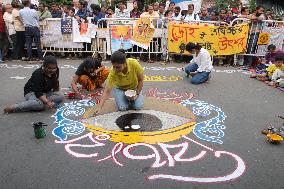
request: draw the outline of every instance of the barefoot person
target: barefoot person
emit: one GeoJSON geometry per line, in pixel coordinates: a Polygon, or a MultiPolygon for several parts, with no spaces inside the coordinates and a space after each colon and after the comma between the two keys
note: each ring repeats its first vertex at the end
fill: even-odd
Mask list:
{"type": "Polygon", "coordinates": [[[34,71],[31,77],[26,84],[24,88],[24,93],[25,101],[6,107],[4,110],[5,113],[23,112],[32,111],[42,111],[45,109],[45,105],[51,109],[56,108],[56,105],[62,102],[64,97],[59,91],[59,71],[56,58],[53,56],[46,56],[44,59],[43,65],[39,68],[34,71]]]}
{"type": "Polygon", "coordinates": [[[141,93],[143,87],[144,75],[144,70],[136,59],[127,58],[124,50],[120,49],[112,54],[111,59],[112,67],[109,75],[107,81],[105,90],[102,96],[101,101],[97,106],[95,113],[96,114],[100,113],[100,111],[104,105],[105,102],[108,98],[113,88],[114,88],[114,95],[117,107],[119,111],[125,111],[131,109],[138,110],[142,109],[143,103],[144,103],[144,99],[141,93]],[[137,93],[129,100],[124,93],[128,90],[133,90],[137,93]]]}
{"type": "Polygon", "coordinates": [[[189,62],[191,63],[183,70],[185,71],[187,75],[191,75],[192,76],[191,83],[197,85],[206,82],[209,78],[209,76],[213,68],[212,63],[211,57],[209,52],[208,51],[197,44],[191,43],[191,42],[186,45],[186,50],[192,54],[193,55],[193,59],[189,62]]]}
{"type": "Polygon", "coordinates": [[[267,68],[266,68],[264,72],[260,73],[252,74],[251,78],[255,78],[261,81],[272,81],[271,84],[275,83],[278,79],[284,79],[284,56],[278,55],[280,56],[276,56],[273,61],[275,61],[267,68]]]}
{"type": "Polygon", "coordinates": [[[88,91],[92,91],[97,88],[101,88],[103,84],[107,78],[109,73],[108,69],[101,65],[101,61],[93,59],[94,58],[88,58],[83,61],[83,62],[78,68],[73,79],[71,84],[72,88],[76,95],[82,99],[85,97],[79,92],[79,91],[77,87],[77,83],[81,84],[83,89],[84,88],[88,91]]]}
{"type": "Polygon", "coordinates": [[[270,65],[267,69],[267,74],[271,80],[268,84],[272,86],[277,86],[282,85],[282,84],[284,80],[284,56],[283,56],[280,55],[275,57],[274,64],[270,65]]]}

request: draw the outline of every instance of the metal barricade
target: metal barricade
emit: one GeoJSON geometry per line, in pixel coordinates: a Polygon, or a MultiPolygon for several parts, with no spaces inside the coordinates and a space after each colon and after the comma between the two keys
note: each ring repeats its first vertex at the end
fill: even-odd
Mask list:
{"type": "MultiPolygon", "coordinates": [[[[132,32],[138,19],[132,18],[104,18],[98,21],[97,37],[96,39],[97,41],[98,47],[95,51],[100,54],[101,52],[104,56],[105,59],[107,55],[111,55],[113,49],[111,29],[112,26],[132,26],[132,32]]],[[[165,20],[161,19],[151,19],[152,27],[156,28],[155,29],[155,32],[153,38],[150,43],[148,49],[144,49],[136,45],[132,45],[132,48],[131,48],[125,52],[128,54],[130,54],[134,56],[138,56],[140,55],[145,57],[146,55],[150,59],[151,55],[160,55],[158,56],[165,54],[163,48],[164,50],[166,38],[165,27],[165,20]]]]}
{"type": "MultiPolygon", "coordinates": [[[[229,25],[225,22],[205,21],[189,21],[179,20],[157,19],[151,19],[152,25],[155,29],[154,37],[153,38],[148,49],[146,50],[142,48],[135,45],[129,50],[126,53],[134,55],[137,54],[141,55],[142,54],[148,54],[149,60],[152,54],[161,56],[161,59],[168,60],[169,56],[168,47],[168,23],[170,22],[185,23],[195,25],[204,25],[225,26],[229,25]]],[[[116,25],[130,25],[135,26],[135,22],[139,19],[117,18],[105,18],[98,21],[98,28],[97,43],[99,48],[95,52],[104,54],[104,57],[111,54],[112,50],[112,45],[111,26],[116,25]]],[[[173,54],[175,53],[170,53],[173,54]]]]}
{"type": "MultiPolygon", "coordinates": [[[[93,55],[100,54],[105,60],[112,52],[112,40],[111,27],[117,25],[131,26],[133,30],[138,19],[118,18],[104,18],[98,21],[95,29],[96,33],[90,41],[90,43],[84,42],[73,42],[73,34],[61,34],[61,18],[53,18],[51,19],[45,19],[41,24],[42,43],[44,55],[48,52],[69,53],[93,53],[93,55]]],[[[167,60],[170,54],[176,54],[168,52],[168,26],[169,22],[182,23],[186,23],[192,25],[205,25],[224,26],[228,26],[226,22],[212,21],[189,21],[179,20],[157,19],[151,19],[152,25],[155,29],[154,37],[153,38],[148,49],[144,49],[135,45],[132,46],[126,53],[136,56],[146,56],[150,59],[151,55],[155,55],[167,60]]],[[[265,56],[267,45],[258,45],[259,34],[263,32],[269,32],[273,31],[284,34],[284,21],[277,21],[267,20],[255,22],[248,19],[237,18],[229,24],[231,26],[242,23],[246,23],[250,24],[250,28],[248,36],[246,52],[237,55],[245,56],[243,55],[251,56],[265,56]]],[[[277,46],[278,49],[283,49],[283,41],[278,41],[277,46]]],[[[73,28],[79,30],[78,25],[73,28]]],[[[88,18],[90,24],[92,18],[88,18]]],[[[237,58],[235,54],[235,62],[237,58]]],[[[276,36],[273,35],[272,38],[276,36]]]]}
{"type": "Polygon", "coordinates": [[[238,19],[233,20],[230,25],[232,25],[242,23],[247,23],[251,26],[250,27],[248,35],[247,45],[246,52],[239,54],[241,55],[254,56],[261,57],[265,56],[267,48],[268,45],[273,44],[277,46],[277,49],[283,49],[284,29],[284,21],[266,20],[258,21],[254,21],[247,19],[242,19],[238,18],[238,19]],[[270,35],[270,39],[268,43],[269,44],[261,45],[258,44],[259,36],[262,33],[269,33],[270,35]],[[281,34],[282,32],[283,36],[283,37],[278,40],[277,44],[275,44],[276,40],[270,40],[276,37],[274,36],[277,35],[281,34]]]}
{"type": "Polygon", "coordinates": [[[248,64],[252,64],[252,59],[253,57],[257,57],[259,58],[264,57],[267,52],[267,49],[268,45],[272,44],[276,45],[277,50],[278,49],[283,49],[284,29],[284,22],[282,21],[268,20],[257,21],[259,20],[251,20],[243,18],[238,18],[234,20],[233,20],[230,25],[233,25],[243,23],[248,23],[250,27],[248,35],[246,50],[246,51],[237,55],[235,55],[235,59],[234,60],[235,62],[239,61],[241,66],[242,65],[244,61],[244,57],[250,57],[252,58],[247,58],[248,64]],[[270,34],[270,38],[268,43],[266,44],[259,44],[259,38],[261,33],[268,33],[270,34]]]}
{"type": "Polygon", "coordinates": [[[44,54],[44,57],[47,52],[58,53],[81,53],[86,52],[91,53],[95,50],[94,49],[95,44],[94,44],[92,39],[89,40],[90,43],[86,42],[74,42],[73,34],[74,30],[80,30],[79,26],[76,20],[73,17],[73,24],[76,24],[73,28],[72,33],[68,34],[62,34],[61,29],[61,18],[49,18],[47,19],[46,19],[40,23],[41,31],[41,41],[44,54]]]}

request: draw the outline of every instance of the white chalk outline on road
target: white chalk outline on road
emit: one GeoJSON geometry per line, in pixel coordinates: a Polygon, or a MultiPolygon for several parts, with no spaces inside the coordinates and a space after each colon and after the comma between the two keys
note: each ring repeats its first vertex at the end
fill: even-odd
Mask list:
{"type": "Polygon", "coordinates": [[[13,79],[20,80],[26,79],[26,77],[16,76],[12,77],[9,78],[13,79]]]}
{"type": "MultiPolygon", "coordinates": [[[[182,72],[182,68],[178,67],[162,67],[156,66],[158,67],[151,67],[145,66],[143,67],[145,70],[156,71],[177,71],[182,72]]],[[[36,64],[34,65],[16,65],[0,64],[0,68],[13,69],[21,68],[28,69],[38,68],[41,66],[36,64]]],[[[220,73],[226,73],[230,74],[235,73],[242,73],[247,75],[251,74],[251,72],[246,70],[217,70],[213,69],[213,72],[220,73]]],[[[78,68],[71,65],[60,65],[59,68],[62,69],[72,69],[76,70],[78,68]]],[[[110,68],[107,66],[106,66],[106,67],[110,68]]]]}

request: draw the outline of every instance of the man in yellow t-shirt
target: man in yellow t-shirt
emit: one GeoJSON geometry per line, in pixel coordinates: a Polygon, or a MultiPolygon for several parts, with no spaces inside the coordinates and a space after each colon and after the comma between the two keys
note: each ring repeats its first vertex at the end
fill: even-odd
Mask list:
{"type": "Polygon", "coordinates": [[[97,106],[96,111],[95,109],[95,114],[99,114],[105,102],[108,98],[113,88],[114,88],[114,95],[117,107],[119,111],[125,111],[131,109],[138,110],[142,109],[144,101],[144,97],[141,93],[143,87],[144,77],[144,70],[136,59],[126,58],[125,50],[121,49],[112,54],[111,59],[112,67],[108,76],[105,90],[102,96],[101,101],[97,106]],[[125,96],[125,91],[132,90],[136,91],[136,95],[130,99],[125,96]]]}

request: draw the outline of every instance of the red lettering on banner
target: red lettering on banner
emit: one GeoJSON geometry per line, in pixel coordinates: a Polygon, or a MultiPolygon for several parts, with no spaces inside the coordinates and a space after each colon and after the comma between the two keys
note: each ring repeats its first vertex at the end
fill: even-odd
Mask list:
{"type": "Polygon", "coordinates": [[[243,37],[231,40],[227,39],[227,37],[222,37],[224,38],[218,38],[220,39],[219,42],[219,46],[220,50],[227,50],[230,46],[233,50],[234,46],[232,45],[243,46],[244,46],[245,42],[245,37],[243,37]]]}
{"type": "Polygon", "coordinates": [[[172,39],[173,37],[174,41],[178,41],[181,38],[185,38],[183,37],[187,38],[184,40],[188,41],[188,36],[192,36],[191,37],[195,38],[194,33],[196,32],[194,31],[200,28],[187,27],[177,26],[173,26],[172,31],[172,39]]]}
{"type": "Polygon", "coordinates": [[[219,38],[219,46],[220,50],[225,50],[229,47],[233,48],[233,45],[235,40],[228,40],[227,37],[222,37],[224,38],[219,38]]]}
{"type": "Polygon", "coordinates": [[[244,45],[246,41],[246,39],[245,41],[246,37],[240,37],[242,38],[235,39],[235,44],[237,44],[239,46],[244,46],[244,45]]]}

